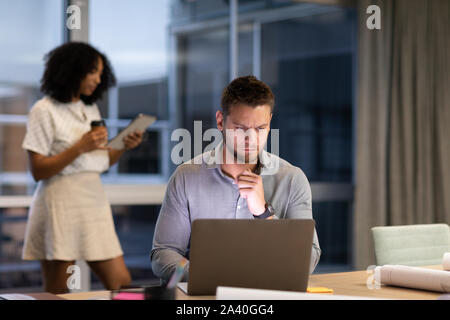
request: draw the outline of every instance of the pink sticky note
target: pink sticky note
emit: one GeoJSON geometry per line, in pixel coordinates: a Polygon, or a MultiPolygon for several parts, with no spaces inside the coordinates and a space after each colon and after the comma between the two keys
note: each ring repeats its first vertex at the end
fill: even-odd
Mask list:
{"type": "Polygon", "coordinates": [[[145,294],[141,293],[122,292],[119,293],[113,297],[113,300],[144,300],[144,295],[145,294]]]}

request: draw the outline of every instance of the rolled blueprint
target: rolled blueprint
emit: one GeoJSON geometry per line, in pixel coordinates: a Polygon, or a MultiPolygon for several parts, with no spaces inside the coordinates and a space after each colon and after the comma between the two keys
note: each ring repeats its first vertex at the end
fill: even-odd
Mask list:
{"type": "Polygon", "coordinates": [[[385,265],[380,267],[376,267],[374,275],[375,281],[381,284],[395,286],[440,292],[450,292],[450,272],[446,271],[429,269],[417,267],[413,267],[398,265],[385,265]]]}
{"type": "Polygon", "coordinates": [[[450,271],[450,252],[446,252],[448,253],[444,253],[443,259],[442,266],[444,270],[450,271]]]}
{"type": "Polygon", "coordinates": [[[240,288],[219,286],[216,290],[216,299],[219,300],[378,300],[381,298],[376,298],[356,296],[325,294],[309,293],[288,291],[284,291],[261,289],[240,288]]]}

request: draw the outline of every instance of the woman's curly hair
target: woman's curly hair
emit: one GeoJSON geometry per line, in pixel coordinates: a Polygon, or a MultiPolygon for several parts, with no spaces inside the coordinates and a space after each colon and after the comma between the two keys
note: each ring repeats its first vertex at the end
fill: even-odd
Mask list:
{"type": "Polygon", "coordinates": [[[74,96],[78,96],[81,83],[88,73],[93,71],[97,66],[99,56],[103,62],[103,71],[101,75],[101,82],[90,96],[81,95],[80,98],[85,104],[90,105],[102,98],[103,93],[110,87],[116,84],[116,80],[111,66],[106,56],[88,44],[80,42],[68,42],[54,49],[47,54],[44,59],[46,61],[44,74],[41,80],[41,91],[56,100],[63,103],[71,102],[74,96]]]}

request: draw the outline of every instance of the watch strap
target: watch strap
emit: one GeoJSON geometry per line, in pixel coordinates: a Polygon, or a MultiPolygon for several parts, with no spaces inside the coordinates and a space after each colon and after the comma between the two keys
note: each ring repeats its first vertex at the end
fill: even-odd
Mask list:
{"type": "Polygon", "coordinates": [[[274,211],[271,205],[266,203],[266,208],[265,212],[260,215],[252,215],[257,219],[266,219],[274,215],[274,211]]]}

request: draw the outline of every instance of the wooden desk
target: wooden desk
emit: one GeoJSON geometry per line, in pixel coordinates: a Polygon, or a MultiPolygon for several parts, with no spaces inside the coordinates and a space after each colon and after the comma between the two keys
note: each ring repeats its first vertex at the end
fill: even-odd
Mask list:
{"type": "MultiPolygon", "coordinates": [[[[379,298],[417,300],[433,300],[443,294],[443,293],[419,290],[382,285],[379,289],[369,289],[366,284],[367,280],[370,275],[367,271],[357,271],[353,272],[349,272],[328,274],[311,275],[309,283],[309,287],[326,287],[334,289],[334,294],[339,295],[357,296],[379,298]]],[[[441,264],[436,266],[427,266],[426,268],[442,270],[441,264]]]]}
{"type": "MultiPolygon", "coordinates": [[[[403,288],[387,286],[381,286],[380,289],[369,289],[365,283],[370,275],[367,271],[356,271],[354,272],[349,272],[311,275],[309,282],[309,287],[325,287],[332,288],[335,295],[342,295],[368,297],[394,299],[421,300],[433,300],[444,293],[441,293],[403,288]]],[[[76,293],[59,295],[60,297],[71,300],[102,299],[109,299],[109,291],[96,291],[92,292],[76,293]]],[[[181,290],[177,290],[177,300],[212,300],[216,296],[186,296],[181,290]]],[[[426,268],[442,270],[442,266],[427,266],[426,268]]]]}

